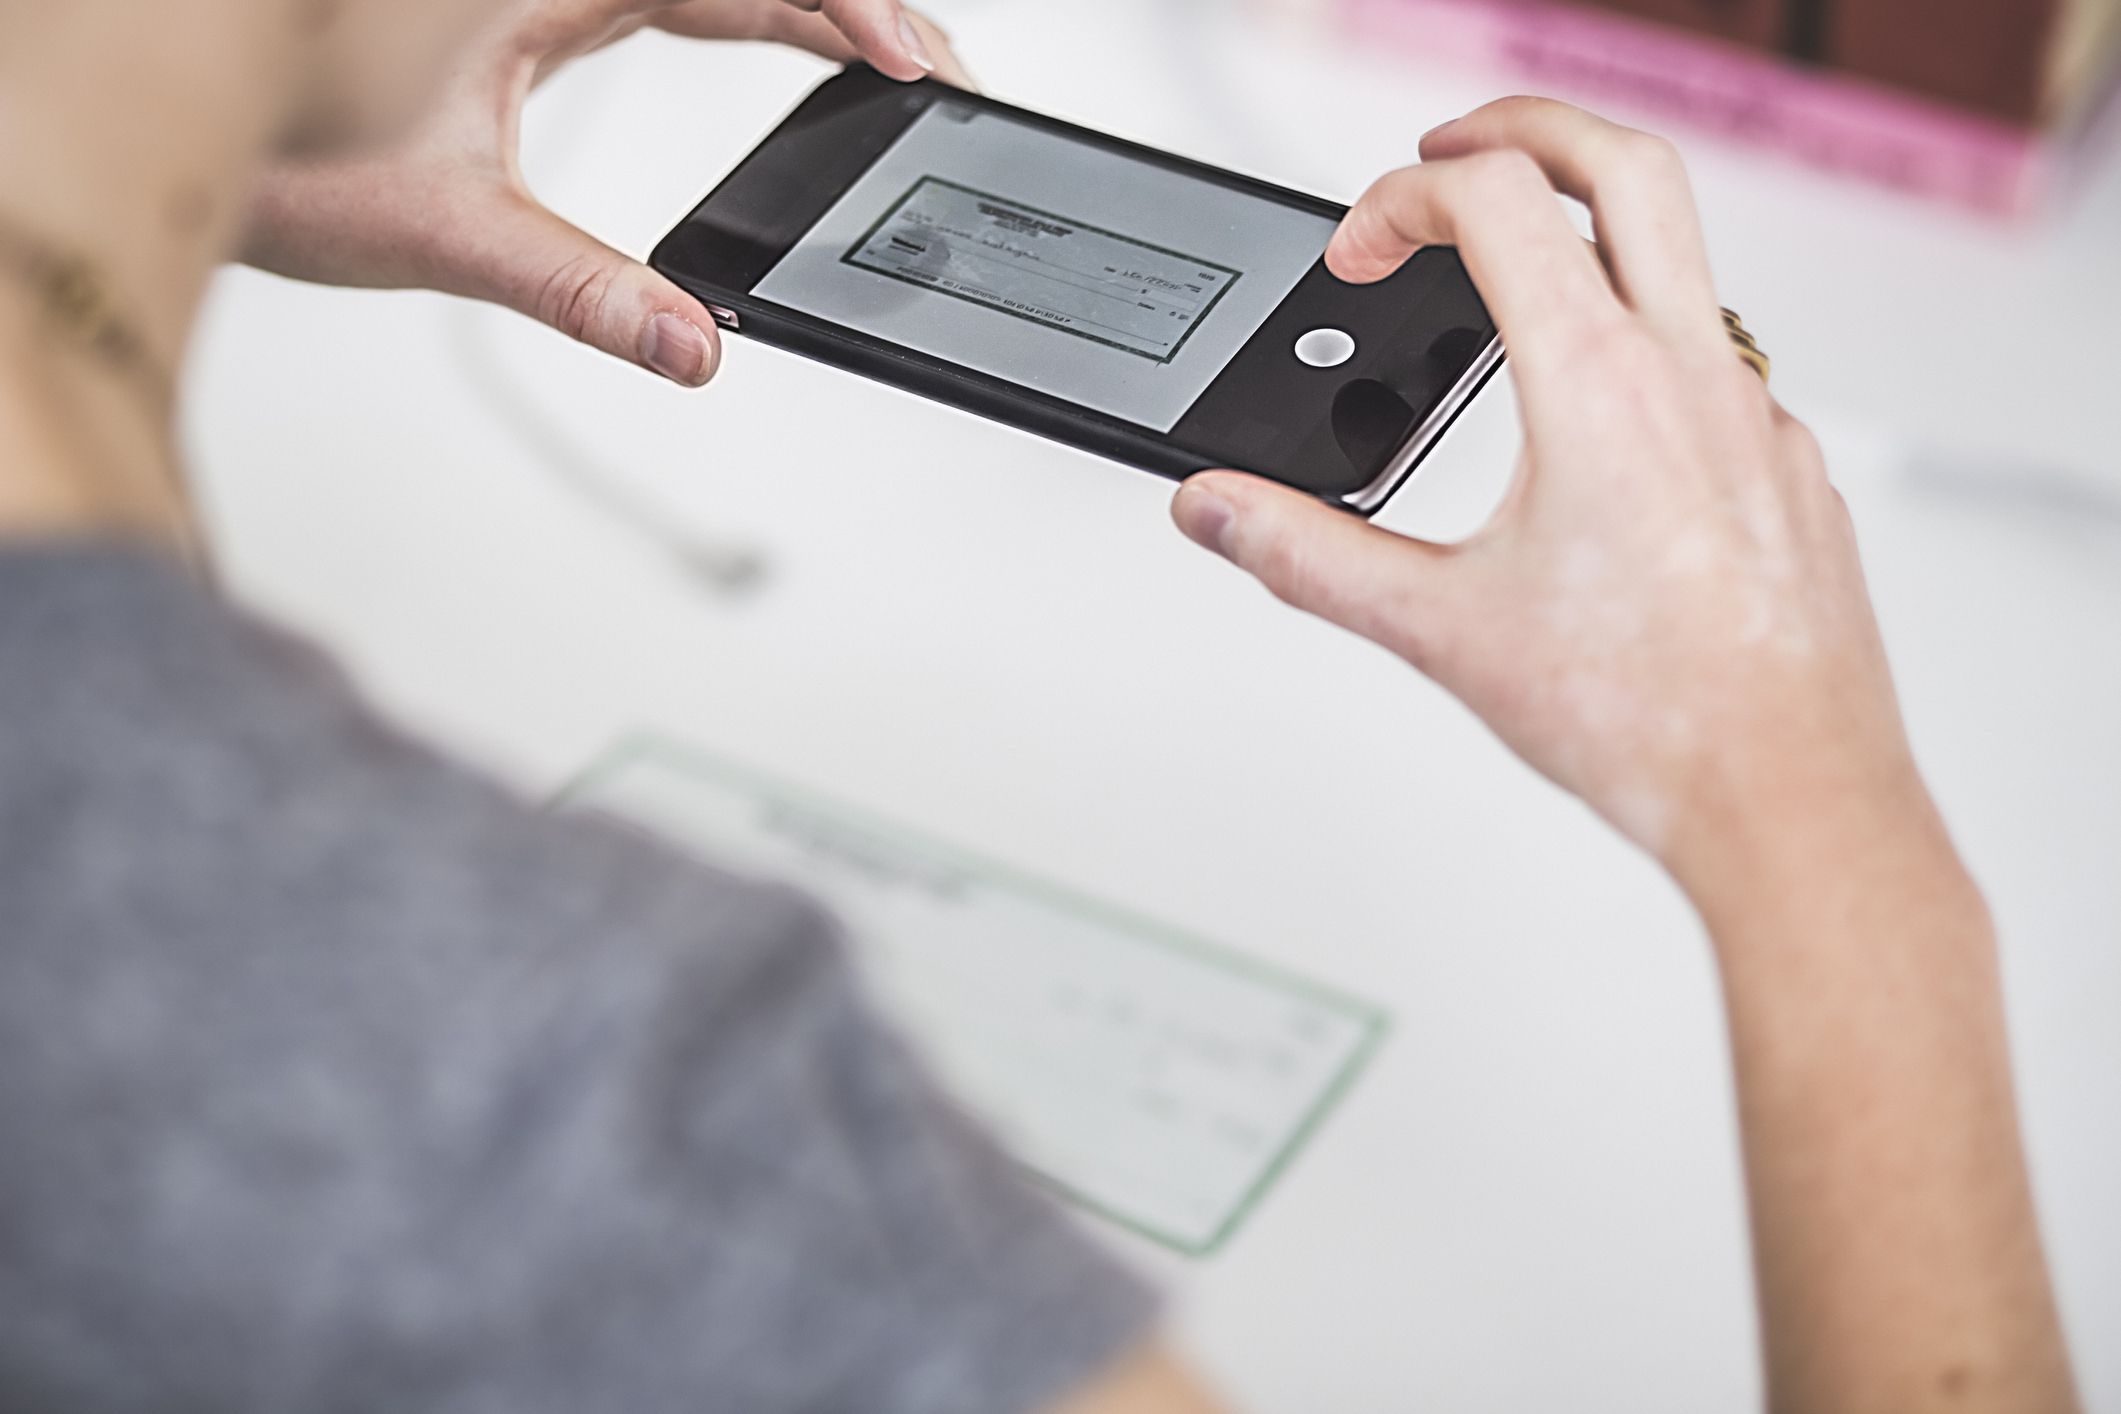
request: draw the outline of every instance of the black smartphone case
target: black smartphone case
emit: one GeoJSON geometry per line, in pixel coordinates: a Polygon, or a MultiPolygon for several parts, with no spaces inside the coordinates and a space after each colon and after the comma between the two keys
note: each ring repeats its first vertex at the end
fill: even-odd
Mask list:
{"type": "Polygon", "coordinates": [[[900,85],[858,64],[825,81],[656,247],[650,265],[714,309],[718,321],[741,335],[1112,460],[1175,479],[1209,468],[1237,467],[1273,477],[1347,508],[1341,498],[1375,481],[1395,452],[1461,382],[1495,332],[1454,251],[1425,249],[1393,276],[1374,285],[1348,286],[1317,262],[1169,433],[1162,433],[751,296],[749,291],[906,127],[873,121],[881,104],[894,101],[913,111],[935,91],[1113,152],[1338,222],[1346,207],[933,83],[900,85]],[[1299,335],[1322,324],[1345,329],[1363,353],[1337,376],[1291,387],[1287,351],[1299,335]]]}

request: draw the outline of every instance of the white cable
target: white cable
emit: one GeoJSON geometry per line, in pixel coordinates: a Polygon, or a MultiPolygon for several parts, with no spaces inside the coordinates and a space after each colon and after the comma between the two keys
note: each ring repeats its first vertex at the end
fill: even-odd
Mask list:
{"type": "MultiPolygon", "coordinates": [[[[719,597],[735,597],[757,592],[768,578],[772,559],[762,544],[687,529],[683,518],[628,486],[548,408],[548,401],[512,375],[491,331],[498,318],[467,303],[448,314],[448,340],[473,395],[552,478],[591,508],[666,554],[696,584],[719,597]]],[[[588,112],[570,113],[563,107],[557,120],[548,112],[536,130],[559,135],[541,140],[543,160],[566,159],[583,136],[596,130],[588,112]]],[[[534,99],[548,106],[568,99],[550,90],[534,99]]],[[[573,97],[574,106],[586,109],[588,98],[573,97]]]]}
{"type": "Polygon", "coordinates": [[[607,469],[546,406],[545,401],[510,375],[488,331],[498,318],[469,303],[448,313],[449,339],[471,391],[537,462],[579,499],[665,553],[696,583],[722,596],[754,593],[767,579],[771,561],[763,548],[753,543],[689,530],[679,517],[635,491],[607,469]]]}

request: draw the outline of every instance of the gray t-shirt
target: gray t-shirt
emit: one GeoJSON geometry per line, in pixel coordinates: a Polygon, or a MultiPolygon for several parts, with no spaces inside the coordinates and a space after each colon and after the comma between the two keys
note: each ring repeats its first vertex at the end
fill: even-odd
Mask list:
{"type": "Polygon", "coordinates": [[[938,1094],[862,1003],[831,921],[797,894],[728,877],[606,824],[544,815],[392,732],[317,654],[225,608],[149,552],[79,543],[0,550],[0,1409],[72,1411],[553,1411],[1005,1414],[1050,1402],[1143,1339],[1152,1303],[938,1094]]]}

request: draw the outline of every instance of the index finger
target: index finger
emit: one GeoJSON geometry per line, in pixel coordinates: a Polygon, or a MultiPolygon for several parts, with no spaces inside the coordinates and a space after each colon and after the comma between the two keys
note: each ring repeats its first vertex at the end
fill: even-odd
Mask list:
{"type": "Polygon", "coordinates": [[[910,82],[935,71],[936,62],[899,0],[784,0],[798,10],[823,13],[869,63],[889,77],[910,82]]]}
{"type": "MultiPolygon", "coordinates": [[[[794,46],[834,62],[845,63],[861,57],[852,40],[823,13],[802,10],[784,0],[688,0],[658,14],[654,22],[660,29],[692,38],[772,42],[794,46]]],[[[977,87],[943,31],[919,11],[905,11],[935,63],[934,77],[969,91],[977,87]]]]}
{"type": "Polygon", "coordinates": [[[1327,250],[1328,269],[1344,280],[1362,284],[1385,278],[1425,245],[1454,246],[1495,321],[1514,363],[1542,363],[1549,348],[1575,349],[1578,340],[1625,317],[1624,309],[1598,261],[1565,216],[1555,191],[1529,157],[1508,150],[1424,163],[1389,174],[1372,185],[1341,224],[1327,250]]]}
{"type": "Polygon", "coordinates": [[[1663,323],[1705,335],[1719,345],[1723,336],[1705,242],[1683,162],[1672,143],[1554,100],[1519,96],[1495,101],[1426,135],[1420,148],[1425,157],[1448,158],[1504,148],[1522,151],[1538,165],[1556,189],[1585,203],[1592,211],[1603,258],[1622,300],[1663,323]]]}

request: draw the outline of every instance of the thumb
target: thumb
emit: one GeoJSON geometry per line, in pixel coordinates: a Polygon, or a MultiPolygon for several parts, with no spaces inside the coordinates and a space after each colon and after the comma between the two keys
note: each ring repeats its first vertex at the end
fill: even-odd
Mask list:
{"type": "Polygon", "coordinates": [[[1184,482],[1172,506],[1173,519],[1187,536],[1249,572],[1283,601],[1378,643],[1431,674],[1449,655],[1463,617],[1463,566],[1455,563],[1460,551],[1386,531],[1298,491],[1245,474],[1218,471],[1198,474],[1184,482]]]}
{"type": "Polygon", "coordinates": [[[469,293],[505,305],[550,326],[569,337],[691,388],[707,383],[719,363],[719,343],[712,320],[698,301],[646,266],[611,248],[530,199],[521,199],[493,219],[470,260],[469,293]]]}

